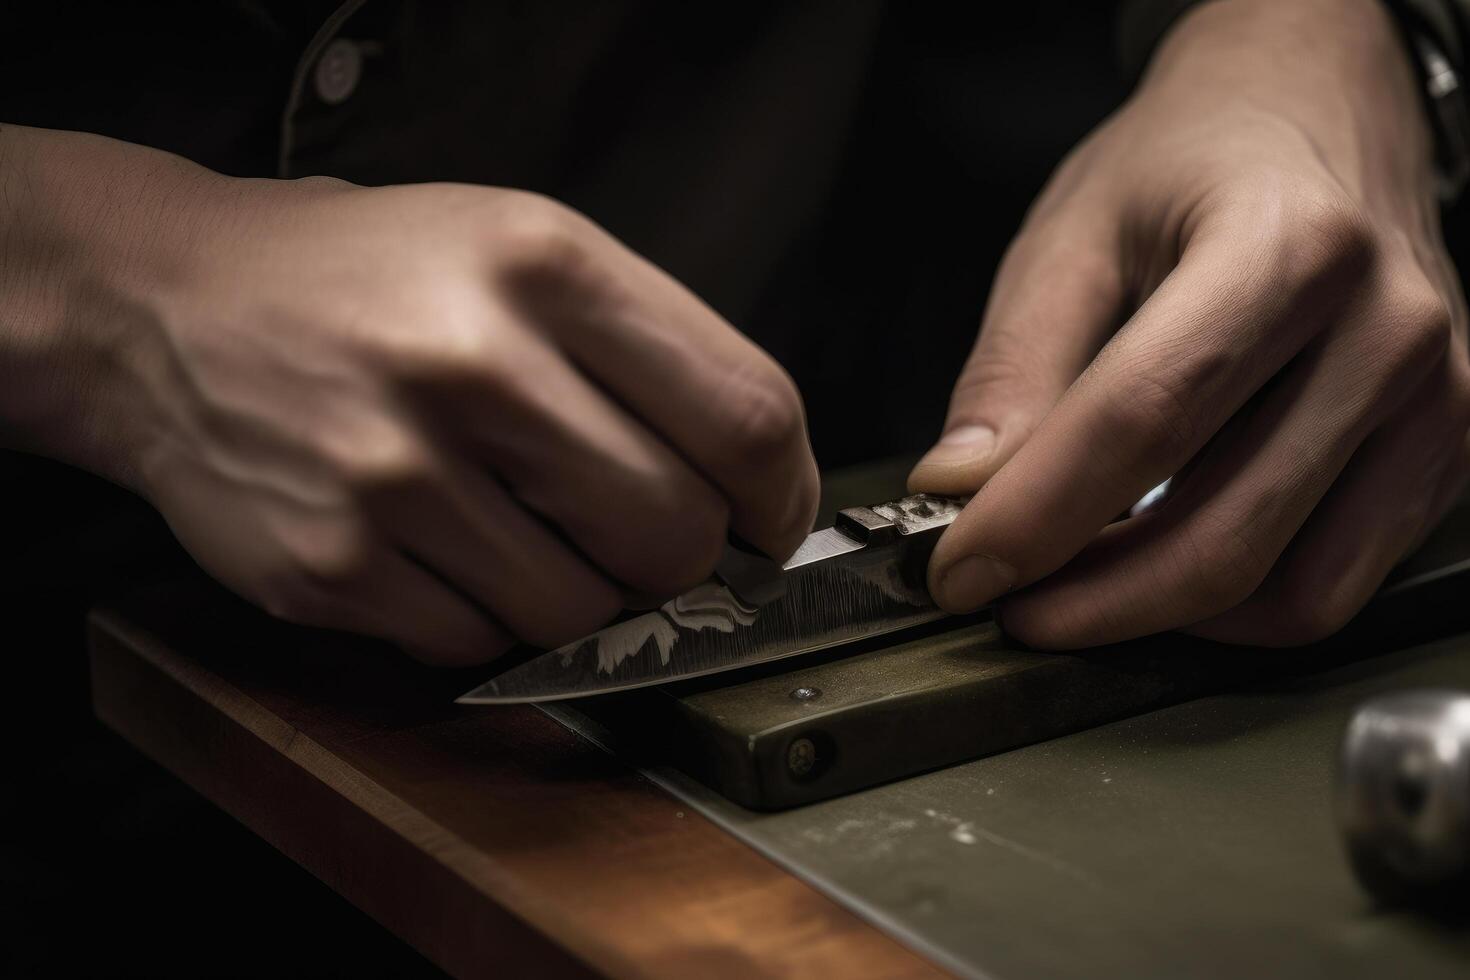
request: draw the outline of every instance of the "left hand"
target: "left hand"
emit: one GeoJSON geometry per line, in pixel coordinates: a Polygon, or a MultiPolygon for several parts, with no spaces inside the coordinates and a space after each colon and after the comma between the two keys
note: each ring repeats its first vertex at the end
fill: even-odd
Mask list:
{"type": "Polygon", "coordinates": [[[1105,643],[1175,628],[1229,642],[1281,645],[1320,639],[1346,623],[1453,503],[1470,473],[1470,382],[1465,301],[1441,237],[1433,183],[1431,139],[1403,44],[1378,0],[1218,0],[1197,6],[1170,32],[1135,97],[1070,155],[1042,194],[1000,268],[976,347],[955,389],[944,436],[909,478],[912,489],[976,495],[934,550],[929,584],[940,606],[960,612],[996,599],[1007,631],[1038,648],[1062,648],[1105,643]],[[1179,473],[1161,509],[1108,525],[1150,488],[1179,473]]]}

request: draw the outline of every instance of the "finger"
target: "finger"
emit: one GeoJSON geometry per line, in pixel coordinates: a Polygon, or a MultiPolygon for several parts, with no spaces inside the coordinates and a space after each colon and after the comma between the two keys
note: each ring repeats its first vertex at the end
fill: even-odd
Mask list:
{"type": "Polygon", "coordinates": [[[1158,513],[1126,522],[1108,532],[1061,572],[1003,604],[1002,614],[1009,631],[1040,647],[1071,647],[1106,643],[1192,624],[1235,607],[1257,590],[1374,426],[1408,398],[1414,386],[1444,354],[1447,330],[1437,298],[1417,304],[1410,299],[1362,308],[1300,355],[1255,406],[1219,436],[1158,513]],[[1400,311],[1396,323],[1381,309],[1400,311]]]}
{"type": "Polygon", "coordinates": [[[424,662],[440,666],[468,666],[492,661],[514,645],[515,639],[491,617],[419,565],[386,546],[360,561],[349,578],[335,578],[332,585],[304,589],[286,618],[302,624],[337,629],[388,640],[424,662]]]}
{"type": "Polygon", "coordinates": [[[1067,563],[1105,525],[1160,482],[1178,472],[1246,401],[1318,332],[1362,270],[1362,251],[1279,235],[1262,244],[1253,225],[1240,229],[1241,215],[1198,232],[1175,269],[1085,371],[1014,457],[979,491],[937,545],[930,564],[930,589],[941,606],[952,611],[972,610],[1016,586],[1030,583],[1067,563]]]}
{"type": "Polygon", "coordinates": [[[547,276],[544,267],[517,268],[506,274],[505,290],[529,315],[550,328],[557,344],[622,406],[656,432],[720,490],[729,503],[732,529],[775,558],[788,557],[809,531],[817,507],[818,477],[807,434],[804,409],[790,377],[766,354],[672,278],[598,230],[575,239],[600,243],[590,247],[597,253],[558,263],[563,274],[547,276]]]}
{"type": "Polygon", "coordinates": [[[369,505],[383,527],[390,529],[398,546],[486,610],[518,638],[532,645],[553,648],[589,633],[613,618],[623,605],[617,588],[519,504],[491,478],[468,465],[441,461],[431,478],[384,484],[369,496],[369,505]]]}
{"type": "Polygon", "coordinates": [[[1185,632],[1224,642],[1276,646],[1313,642],[1336,632],[1364,606],[1391,570],[1436,525],[1463,488],[1470,464],[1466,448],[1467,408],[1466,384],[1450,377],[1456,370],[1446,361],[1396,417],[1376,432],[1355,456],[1339,482],[1329,492],[1260,587],[1237,607],[1187,628],[1185,632]]]}
{"type": "MultiPolygon", "coordinates": [[[[728,506],[720,492],[669,446],[578,371],[542,337],[507,324],[509,336],[495,358],[456,369],[463,383],[447,387],[440,378],[428,388],[442,413],[452,414],[471,443],[469,455],[491,465],[512,496],[552,525],[611,579],[638,593],[668,597],[706,579],[727,541],[728,506]]],[[[480,506],[497,515],[508,509],[499,487],[476,491],[480,506]]],[[[547,536],[526,530],[546,548],[547,536]]],[[[591,586],[584,575],[576,577],[580,586],[591,586]]]]}
{"type": "Polygon", "coordinates": [[[1064,224],[1054,220],[1019,235],[1000,266],[975,347],[955,385],[941,439],[916,465],[909,478],[909,491],[960,495],[974,493],[1025,441],[1096,354],[1120,322],[1125,292],[1115,247],[1109,247],[1102,234],[1077,221],[1064,224]]]}

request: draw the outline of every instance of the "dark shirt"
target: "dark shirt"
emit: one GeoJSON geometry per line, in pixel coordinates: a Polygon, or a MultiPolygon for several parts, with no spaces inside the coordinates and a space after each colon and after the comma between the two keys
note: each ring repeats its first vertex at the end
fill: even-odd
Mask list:
{"type": "Polygon", "coordinates": [[[227,174],[289,177],[324,173],[367,184],[453,179],[539,190],[579,208],[685,283],[784,362],[806,395],[816,448],[825,466],[923,446],[941,419],[949,385],[972,338],[995,261],[1050,166],[1122,93],[1112,62],[1110,5],[1082,5],[1066,19],[1022,5],[963,5],[916,10],[861,0],[757,1],[717,5],[631,0],[619,3],[260,0],[111,3],[60,0],[5,17],[10,44],[0,64],[0,122],[82,130],[167,149],[227,174]]]}
{"type": "Polygon", "coordinates": [[[650,2],[599,4],[536,3],[284,2],[52,5],[31,14],[20,56],[5,71],[0,120],[95,132],[170,150],[228,174],[289,177],[325,173],[363,184],[450,180],[534,189],[583,209],[737,321],[749,313],[775,268],[827,200],[869,71],[880,9],[866,0],[790,4],[767,0],[724,6],[650,2]]]}

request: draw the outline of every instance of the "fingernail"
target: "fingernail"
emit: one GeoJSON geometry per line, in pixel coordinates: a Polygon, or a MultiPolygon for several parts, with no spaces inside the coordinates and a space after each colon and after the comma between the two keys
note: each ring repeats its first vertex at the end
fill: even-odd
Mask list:
{"type": "Polygon", "coordinates": [[[988,426],[973,424],[959,426],[945,433],[938,442],[921,460],[919,465],[931,463],[950,463],[982,460],[993,451],[996,441],[996,432],[988,426]]]}
{"type": "Polygon", "coordinates": [[[1002,561],[986,555],[969,555],[957,561],[942,572],[938,579],[935,599],[942,608],[952,612],[965,612],[974,611],[1014,587],[1017,577],[1015,569],[1002,561]]]}

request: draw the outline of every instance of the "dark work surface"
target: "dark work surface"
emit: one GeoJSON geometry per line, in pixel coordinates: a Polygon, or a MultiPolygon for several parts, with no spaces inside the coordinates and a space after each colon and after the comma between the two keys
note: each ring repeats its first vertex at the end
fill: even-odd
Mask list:
{"type": "Polygon", "coordinates": [[[968,975],[1009,980],[1134,980],[1153,977],[1207,980],[1332,978],[1458,980],[1470,975],[1470,922],[1454,916],[1432,916],[1376,906],[1353,879],[1333,818],[1332,789],[1337,750],[1352,709],[1372,696],[1421,687],[1470,688],[1470,633],[1374,657],[1333,670],[1220,694],[857,793],[778,813],[755,813],[734,805],[671,769],[654,773],[695,807],[799,875],[856,907],[925,954],[968,975]]]}

